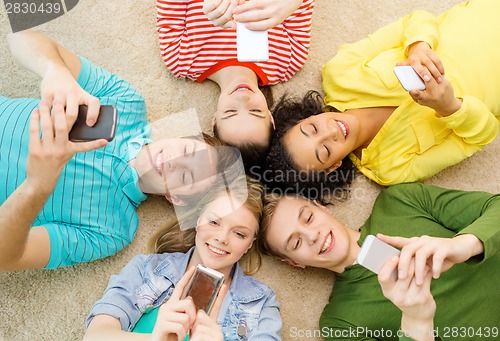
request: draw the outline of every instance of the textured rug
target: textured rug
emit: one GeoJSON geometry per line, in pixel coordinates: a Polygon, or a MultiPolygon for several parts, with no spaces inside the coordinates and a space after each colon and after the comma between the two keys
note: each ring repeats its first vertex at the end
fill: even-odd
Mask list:
{"type": "MultiPolygon", "coordinates": [[[[215,109],[216,85],[209,82],[201,84],[176,79],[167,72],[160,57],[155,26],[155,5],[153,0],[83,0],[67,14],[36,28],[66,47],[130,81],[145,96],[148,107],[148,118],[152,121],[195,107],[200,117],[201,128],[208,133],[212,114],[215,109]]],[[[144,252],[149,235],[174,216],[173,210],[166,201],[159,198],[149,198],[138,209],[141,222],[134,242],[118,254],[103,260],[54,271],[37,270],[0,274],[0,340],[80,340],[84,333],[84,320],[94,302],[100,298],[110,276],[118,272],[135,255],[144,252]]],[[[310,89],[321,90],[321,68],[336,52],[339,45],[360,39],[376,29],[417,9],[423,9],[437,14],[459,2],[458,0],[317,0],[313,21],[312,44],[308,61],[303,69],[289,82],[275,86],[273,90],[276,98],[285,92],[301,95],[310,89]]],[[[326,271],[292,268],[279,261],[266,258],[263,267],[256,277],[275,289],[281,304],[284,323],[283,340],[319,340],[318,319],[334,284],[333,274],[326,271]]],[[[497,167],[500,156],[500,143],[498,139],[469,159],[438,174],[425,182],[451,188],[500,192],[500,171],[497,167]]],[[[11,30],[4,7],[0,7],[0,94],[11,97],[37,97],[39,93],[39,78],[19,68],[12,60],[8,51],[5,37],[11,30]]],[[[331,205],[331,210],[352,228],[358,228],[370,214],[371,207],[381,187],[358,175],[351,189],[351,199],[331,205]]]]}

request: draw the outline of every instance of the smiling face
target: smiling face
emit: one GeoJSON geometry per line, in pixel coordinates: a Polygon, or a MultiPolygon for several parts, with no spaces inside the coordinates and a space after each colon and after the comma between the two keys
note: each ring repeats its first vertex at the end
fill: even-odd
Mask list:
{"type": "Polygon", "coordinates": [[[254,213],[244,205],[239,204],[232,198],[230,199],[227,195],[223,195],[212,202],[206,207],[199,217],[195,243],[196,248],[192,258],[197,259],[204,265],[228,275],[233,265],[240,260],[243,255],[250,249],[255,239],[258,226],[258,221],[254,213]]]}
{"type": "Polygon", "coordinates": [[[283,144],[293,161],[296,167],[301,170],[323,170],[330,171],[336,169],[347,155],[354,150],[359,126],[357,119],[351,115],[326,112],[321,114],[311,116],[301,121],[289,130],[283,137],[283,144]]]}
{"type": "Polygon", "coordinates": [[[186,138],[163,138],[145,146],[138,155],[136,159],[132,160],[131,164],[137,171],[139,175],[141,188],[145,192],[153,194],[166,195],[169,197],[182,196],[187,196],[200,193],[206,190],[213,182],[218,160],[216,149],[198,140],[186,138]]]}
{"type": "Polygon", "coordinates": [[[233,85],[229,86],[227,91],[221,91],[216,113],[214,117],[214,122],[217,126],[218,135],[220,139],[230,145],[238,146],[242,141],[254,143],[260,146],[267,146],[270,136],[270,131],[273,124],[273,118],[268,108],[266,100],[263,94],[257,86],[235,81],[233,85]]]}
{"type": "Polygon", "coordinates": [[[357,243],[359,233],[347,228],[323,207],[298,197],[284,197],[279,201],[271,220],[266,235],[267,241],[273,250],[278,253],[301,266],[310,266],[328,269],[338,272],[342,272],[345,266],[352,265],[359,250],[357,243]]]}

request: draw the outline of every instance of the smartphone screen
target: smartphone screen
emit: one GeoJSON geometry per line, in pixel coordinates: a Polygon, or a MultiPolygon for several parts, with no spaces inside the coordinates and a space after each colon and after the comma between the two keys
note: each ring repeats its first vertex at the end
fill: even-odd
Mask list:
{"type": "Polygon", "coordinates": [[[269,60],[268,31],[254,31],[247,29],[242,23],[236,23],[237,47],[237,59],[241,62],[261,62],[269,60]]]}
{"type": "Polygon", "coordinates": [[[224,281],[224,275],[212,269],[199,265],[198,265],[194,274],[184,292],[182,298],[189,296],[192,298],[197,310],[202,309],[208,314],[209,314],[216,299],[219,291],[224,281]]]}
{"type": "MultiPolygon", "coordinates": [[[[400,251],[392,246],[384,242],[372,235],[368,235],[365,239],[361,247],[361,249],[357,257],[356,262],[374,273],[378,274],[382,268],[391,258],[395,256],[399,256],[400,251]]],[[[393,280],[397,279],[397,270],[393,275],[393,280]]]]}
{"type": "Polygon", "coordinates": [[[87,113],[88,109],[87,105],[80,105],[77,119],[69,133],[69,140],[75,142],[82,142],[103,139],[110,141],[114,138],[116,125],[117,113],[116,107],[111,105],[101,105],[100,107],[99,116],[95,125],[91,127],[86,124],[87,113]]]}

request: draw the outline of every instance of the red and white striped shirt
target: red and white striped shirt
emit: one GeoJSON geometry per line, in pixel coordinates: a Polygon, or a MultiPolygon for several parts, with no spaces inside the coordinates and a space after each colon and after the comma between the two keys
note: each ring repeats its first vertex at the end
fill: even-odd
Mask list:
{"type": "Polygon", "coordinates": [[[157,29],[159,33],[160,48],[163,59],[168,69],[178,78],[186,78],[201,82],[216,71],[231,65],[242,65],[251,68],[260,78],[260,85],[269,85],[287,81],[303,66],[307,58],[310,44],[311,23],[314,4],[314,0],[304,0],[301,6],[282,23],[268,31],[269,49],[269,60],[265,62],[249,63],[238,62],[236,58],[236,31],[215,27],[203,12],[203,0],[157,0],[157,29]]]}

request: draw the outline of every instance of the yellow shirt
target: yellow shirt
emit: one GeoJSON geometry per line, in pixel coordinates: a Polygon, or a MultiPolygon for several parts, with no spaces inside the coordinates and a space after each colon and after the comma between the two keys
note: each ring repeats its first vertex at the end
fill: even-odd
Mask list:
{"type": "Polygon", "coordinates": [[[477,0],[467,2],[456,6],[437,17],[427,12],[418,11],[380,29],[359,42],[340,46],[337,55],[323,67],[323,85],[326,105],[344,112],[349,109],[388,106],[397,107],[367,148],[363,149],[360,159],[351,153],[350,158],[362,173],[379,184],[386,185],[423,180],[468,157],[495,139],[499,129],[500,103],[500,21],[497,16],[500,11],[500,0],[477,0]],[[432,109],[415,103],[399,83],[392,70],[397,62],[405,61],[407,46],[418,41],[425,41],[434,49],[444,65],[446,78],[451,82],[456,96],[464,100],[461,109],[447,117],[441,117],[432,109]]]}

